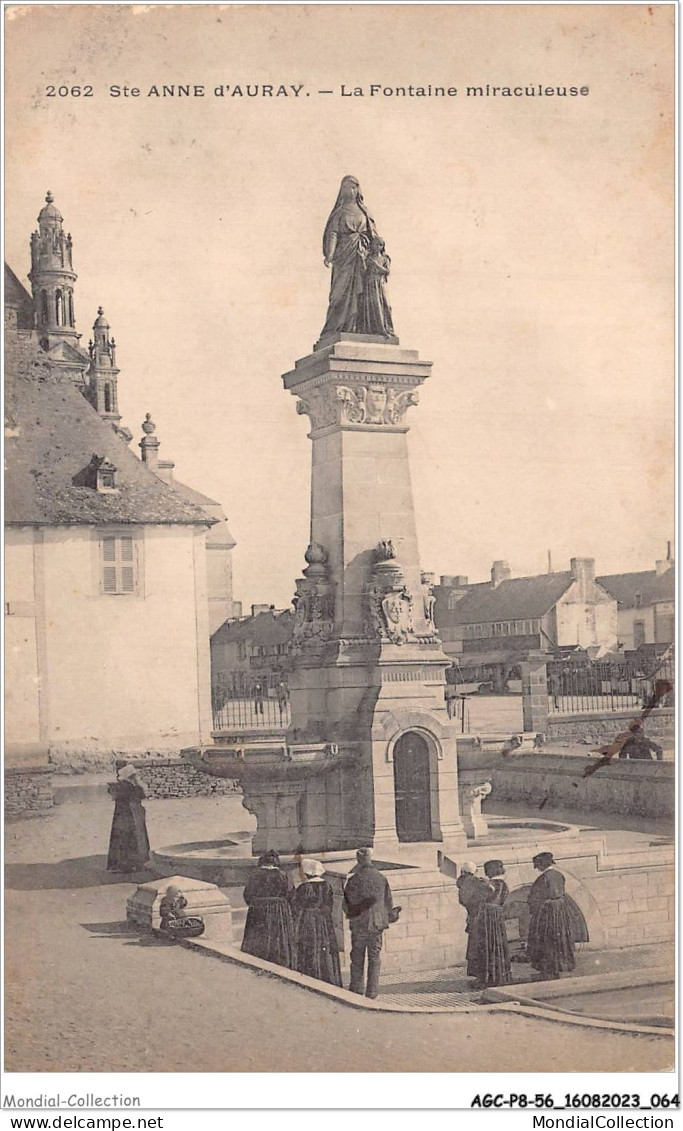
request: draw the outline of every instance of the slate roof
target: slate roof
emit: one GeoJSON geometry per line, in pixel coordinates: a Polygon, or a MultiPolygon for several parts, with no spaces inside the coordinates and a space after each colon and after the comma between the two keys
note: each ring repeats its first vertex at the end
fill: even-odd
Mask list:
{"type": "Polygon", "coordinates": [[[5,522],[12,525],[191,524],[211,525],[214,521],[207,513],[165,484],[139,460],[86,400],[75,385],[44,360],[46,356],[36,344],[24,372],[6,376],[6,401],[13,427],[6,439],[5,522]],[[117,468],[117,493],[101,494],[92,488],[73,485],[73,479],[89,464],[93,454],[109,459],[117,468]]]}
{"type": "Polygon", "coordinates": [[[467,592],[448,613],[449,624],[470,624],[511,620],[539,618],[548,613],[572,584],[572,574],[568,571],[504,580],[495,587],[489,582],[476,584],[469,587],[467,592]]]}
{"type": "Polygon", "coordinates": [[[222,644],[248,641],[252,644],[265,646],[286,643],[290,641],[293,629],[293,610],[267,611],[238,620],[227,621],[216,630],[211,637],[212,643],[222,644]]]}
{"type": "Polygon", "coordinates": [[[637,608],[636,594],[640,594],[640,606],[644,607],[660,601],[673,601],[675,597],[675,569],[672,562],[671,567],[658,577],[656,570],[610,575],[597,578],[598,582],[617,600],[619,606],[625,608],[637,608]]]}
{"type": "Polygon", "coordinates": [[[172,482],[173,489],[188,501],[200,506],[204,505],[221,506],[219,502],[205,495],[193,488],[179,481],[174,476],[172,482]]]}
{"type": "Polygon", "coordinates": [[[4,267],[4,305],[16,308],[18,312],[17,321],[18,330],[33,330],[33,302],[30,294],[9,266],[5,262],[4,267]]]}

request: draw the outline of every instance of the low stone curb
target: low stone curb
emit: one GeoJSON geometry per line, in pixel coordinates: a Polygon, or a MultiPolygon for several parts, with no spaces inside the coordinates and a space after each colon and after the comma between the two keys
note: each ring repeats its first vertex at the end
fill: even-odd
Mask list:
{"type": "MultiPolygon", "coordinates": [[[[671,1029],[597,1019],[560,1011],[556,1005],[543,1009],[533,999],[524,997],[487,1004],[440,1006],[427,1006],[401,1005],[373,1000],[247,954],[227,944],[199,939],[178,940],[183,947],[200,951],[207,956],[242,966],[332,999],[356,1009],[382,1013],[417,1014],[487,1013],[510,1012],[555,1023],[671,1039],[675,1033],[671,1029]]],[[[580,985],[585,979],[577,977],[576,983],[580,985]]]]}

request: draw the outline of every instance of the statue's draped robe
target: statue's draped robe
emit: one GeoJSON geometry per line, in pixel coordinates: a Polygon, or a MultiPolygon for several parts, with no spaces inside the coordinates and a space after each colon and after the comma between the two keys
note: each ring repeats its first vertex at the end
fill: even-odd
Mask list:
{"type": "Polygon", "coordinates": [[[530,913],[527,952],[531,965],[547,978],[555,978],[563,971],[572,971],[575,966],[574,934],[568,901],[565,895],[565,879],[561,872],[553,868],[549,868],[539,876],[530,889],[528,900],[530,913]]]}
{"type": "Polygon", "coordinates": [[[295,926],[296,950],[295,969],[299,972],[334,985],[341,986],[341,977],[338,944],[333,922],[333,891],[327,880],[303,882],[292,895],[291,903],[295,926]]]}
{"type": "Polygon", "coordinates": [[[391,337],[394,333],[391,308],[386,296],[386,282],[390,268],[390,258],[385,254],[377,254],[367,257],[362,301],[361,332],[369,334],[391,337]]]}
{"type": "Polygon", "coordinates": [[[323,254],[332,262],[332,275],[327,318],[321,336],[343,332],[362,333],[362,300],[365,270],[364,255],[375,232],[371,217],[354,201],[343,203],[334,209],[327,223],[323,238],[323,254]]]}

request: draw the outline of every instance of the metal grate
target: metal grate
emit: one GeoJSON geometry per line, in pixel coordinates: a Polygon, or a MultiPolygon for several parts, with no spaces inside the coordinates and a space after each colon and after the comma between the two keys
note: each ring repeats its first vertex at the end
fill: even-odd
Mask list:
{"type": "Polygon", "coordinates": [[[648,706],[666,704],[673,696],[675,674],[673,650],[669,649],[662,655],[645,654],[641,657],[630,657],[608,662],[569,659],[549,662],[547,666],[548,694],[548,706],[550,714],[574,714],[631,710],[637,712],[648,706]]]}
{"type": "Polygon", "coordinates": [[[290,711],[289,692],[285,675],[281,673],[271,673],[257,674],[239,670],[217,673],[212,680],[212,710],[214,731],[287,727],[290,722],[290,711]]]}

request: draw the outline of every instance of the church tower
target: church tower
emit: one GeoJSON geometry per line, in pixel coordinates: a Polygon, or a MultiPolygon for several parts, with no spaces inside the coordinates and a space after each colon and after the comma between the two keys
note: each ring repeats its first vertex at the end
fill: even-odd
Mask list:
{"type": "Polygon", "coordinates": [[[89,374],[89,394],[91,402],[103,419],[117,426],[121,418],[118,409],[118,395],[117,382],[119,370],[116,366],[115,341],[110,335],[110,326],[104,315],[103,307],[99,307],[93,327],[93,337],[89,344],[90,363],[89,374]]]}
{"type": "Polygon", "coordinates": [[[75,329],[75,320],[73,290],[77,277],[73,269],[71,235],[63,232],[63,217],[54,203],[52,193],[48,191],[45,199],[46,203],[39,213],[38,220],[39,228],[31,234],[31,270],[29,274],[33,296],[38,339],[43,349],[50,350],[59,342],[66,342],[77,347],[80,336],[75,329]]]}

